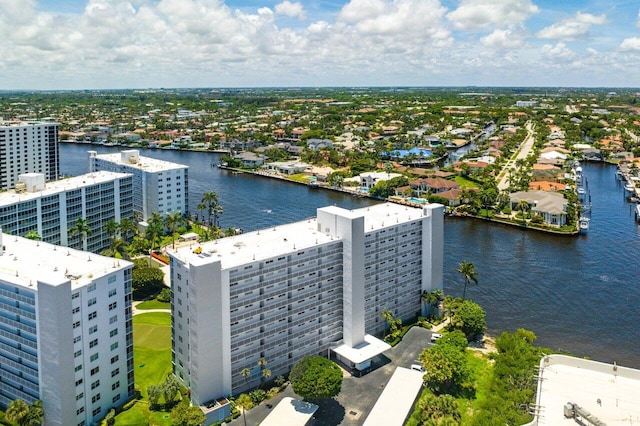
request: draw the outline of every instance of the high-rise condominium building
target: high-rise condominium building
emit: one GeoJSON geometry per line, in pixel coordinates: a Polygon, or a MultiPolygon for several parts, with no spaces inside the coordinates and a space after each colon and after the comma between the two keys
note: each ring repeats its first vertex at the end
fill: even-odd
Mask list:
{"type": "Polygon", "coordinates": [[[134,377],[131,296],[131,263],[77,250],[0,233],[0,407],[6,408],[12,400],[21,399],[30,404],[39,399],[43,402],[45,425],[83,426],[92,424],[105,416],[110,409],[126,402],[134,394],[134,377]]]}
{"type": "Polygon", "coordinates": [[[104,154],[99,155],[94,151],[89,151],[89,168],[90,172],[99,171],[109,171],[127,173],[133,175],[134,200],[134,210],[142,215],[142,220],[147,220],[153,212],[162,214],[180,211],[183,215],[188,215],[188,166],[141,156],[138,150],[127,150],[120,153],[104,154]]]}
{"type": "Polygon", "coordinates": [[[27,173],[43,173],[46,180],[54,180],[58,178],[59,172],[58,124],[47,122],[9,122],[0,120],[0,190],[12,189],[18,180],[19,175],[27,173]]]}
{"type": "Polygon", "coordinates": [[[348,366],[360,370],[369,366],[372,358],[390,347],[373,336],[384,333],[386,325],[380,314],[387,307],[398,317],[406,319],[420,315],[422,309],[421,294],[442,287],[443,249],[443,206],[436,204],[414,208],[387,203],[351,211],[336,207],[319,208],[316,218],[182,248],[171,252],[173,361],[175,374],[191,390],[192,403],[201,404],[225,395],[236,394],[261,383],[262,370],[257,361],[264,359],[272,377],[287,373],[296,362],[306,355],[327,355],[330,350],[348,366]]]}
{"type": "Polygon", "coordinates": [[[97,253],[110,247],[110,236],[104,229],[104,225],[110,220],[120,221],[125,218],[133,219],[133,191],[131,175],[111,172],[97,172],[46,183],[43,175],[34,173],[21,175],[15,189],[0,193],[0,226],[8,234],[24,236],[34,231],[46,242],[77,248],[97,253]],[[77,223],[78,219],[85,219],[90,231],[85,234],[81,232],[76,233],[71,231],[77,223]]]}

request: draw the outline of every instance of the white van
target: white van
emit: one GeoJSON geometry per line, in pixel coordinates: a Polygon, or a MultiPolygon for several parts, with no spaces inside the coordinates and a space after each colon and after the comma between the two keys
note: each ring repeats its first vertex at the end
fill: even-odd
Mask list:
{"type": "Polygon", "coordinates": [[[422,373],[425,373],[425,371],[422,365],[420,364],[411,364],[411,367],[409,367],[413,370],[418,371],[422,373]]]}

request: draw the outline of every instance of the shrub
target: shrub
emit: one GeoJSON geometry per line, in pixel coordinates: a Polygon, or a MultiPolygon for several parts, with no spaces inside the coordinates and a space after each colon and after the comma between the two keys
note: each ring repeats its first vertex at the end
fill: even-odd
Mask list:
{"type": "Polygon", "coordinates": [[[313,356],[303,358],[294,365],[289,376],[294,392],[304,398],[331,398],[340,392],[343,377],[340,367],[332,361],[320,356],[313,356]]]}
{"type": "Polygon", "coordinates": [[[165,287],[165,288],[162,289],[160,293],[157,297],[157,299],[159,302],[163,302],[167,303],[170,302],[171,298],[171,293],[170,289],[165,287]]]}
{"type": "Polygon", "coordinates": [[[159,268],[141,267],[135,267],[132,272],[132,287],[134,292],[141,293],[151,293],[161,289],[164,285],[164,274],[159,268]]]}

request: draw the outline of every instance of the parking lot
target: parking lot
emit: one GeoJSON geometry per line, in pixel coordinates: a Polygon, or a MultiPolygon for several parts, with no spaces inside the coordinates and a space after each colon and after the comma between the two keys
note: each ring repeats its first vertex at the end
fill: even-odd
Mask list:
{"type": "MultiPolygon", "coordinates": [[[[376,359],[371,371],[361,377],[355,377],[345,374],[340,394],[336,398],[319,402],[320,407],[309,426],[357,426],[363,423],[397,366],[409,368],[418,358],[423,349],[432,345],[430,341],[431,332],[420,327],[414,327],[404,336],[403,341],[376,359]]],[[[275,398],[265,402],[247,413],[247,425],[255,426],[266,417],[272,408],[285,396],[297,397],[290,386],[275,398]]],[[[230,424],[236,426],[244,425],[243,418],[239,417],[230,424]]]]}

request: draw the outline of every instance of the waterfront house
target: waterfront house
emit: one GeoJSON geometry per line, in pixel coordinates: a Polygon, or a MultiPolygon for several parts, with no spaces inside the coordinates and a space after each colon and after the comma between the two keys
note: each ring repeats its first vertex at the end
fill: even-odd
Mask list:
{"type": "Polygon", "coordinates": [[[540,190],[550,192],[556,192],[568,189],[567,188],[567,185],[560,183],[556,182],[544,181],[533,181],[529,183],[529,190],[540,190]]]}
{"type": "Polygon", "coordinates": [[[257,167],[263,165],[265,161],[265,157],[262,155],[258,155],[252,152],[242,152],[232,157],[235,159],[242,161],[242,166],[250,168],[257,167]]]}
{"type": "Polygon", "coordinates": [[[461,188],[457,182],[441,178],[434,177],[436,178],[427,178],[415,180],[409,183],[417,197],[424,196],[428,194],[439,194],[448,191],[461,188]]]}
{"type": "Polygon", "coordinates": [[[403,176],[397,173],[377,172],[366,172],[359,175],[361,187],[372,188],[377,183],[381,181],[385,181],[393,179],[393,178],[403,176]]]}
{"type": "Polygon", "coordinates": [[[286,161],[284,162],[272,162],[266,164],[266,168],[270,171],[286,175],[291,175],[304,172],[311,167],[309,164],[295,161],[286,161]]]}
{"type": "Polygon", "coordinates": [[[530,191],[521,191],[510,194],[510,202],[512,210],[516,211],[518,203],[524,199],[530,206],[530,211],[532,215],[540,215],[543,219],[544,223],[552,226],[559,227],[566,224],[566,211],[567,201],[562,194],[554,192],[548,192],[540,190],[534,190],[530,191]]]}

